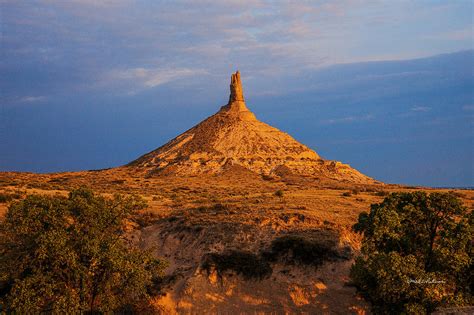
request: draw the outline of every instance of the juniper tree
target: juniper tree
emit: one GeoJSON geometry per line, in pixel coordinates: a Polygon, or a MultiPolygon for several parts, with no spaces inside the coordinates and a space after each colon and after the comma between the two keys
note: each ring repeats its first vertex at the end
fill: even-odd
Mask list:
{"type": "Polygon", "coordinates": [[[355,285],[372,304],[376,313],[389,313],[393,314],[406,313],[420,314],[430,312],[439,306],[472,304],[473,262],[473,243],[472,239],[474,224],[474,213],[468,210],[455,195],[447,193],[432,193],[417,192],[413,193],[393,193],[381,203],[372,205],[370,213],[361,213],[354,230],[363,234],[362,254],[351,268],[351,277],[355,285]]]}
{"type": "Polygon", "coordinates": [[[160,276],[164,266],[163,262],[153,257],[150,252],[141,251],[128,245],[124,238],[124,222],[135,211],[145,206],[143,199],[136,197],[125,197],[117,195],[112,198],[101,197],[86,189],[80,189],[70,192],[69,197],[30,195],[25,199],[10,206],[4,220],[0,225],[0,289],[2,309],[19,313],[56,312],[110,311],[124,309],[146,300],[148,287],[154,278],[160,276]]]}

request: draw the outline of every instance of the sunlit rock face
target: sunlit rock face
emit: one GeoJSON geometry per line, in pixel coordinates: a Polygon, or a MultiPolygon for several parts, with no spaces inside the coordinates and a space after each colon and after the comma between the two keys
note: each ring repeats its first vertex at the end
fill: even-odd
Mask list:
{"type": "Polygon", "coordinates": [[[242,85],[239,71],[235,72],[237,73],[231,75],[230,93],[229,100],[228,104],[222,107],[219,113],[229,115],[229,117],[250,121],[252,120],[256,121],[257,120],[255,116],[247,107],[244,100],[242,85]]]}
{"type": "Polygon", "coordinates": [[[237,73],[231,75],[230,94],[229,100],[229,104],[233,102],[238,101],[244,102],[243,92],[241,80],[239,71],[235,72],[237,73]]]}
{"type": "Polygon", "coordinates": [[[294,139],[288,134],[258,120],[252,112],[247,108],[244,98],[240,74],[238,70],[231,78],[229,103],[220,108],[218,112],[159,148],[141,157],[127,165],[139,171],[144,171],[147,175],[160,174],[173,174],[188,175],[206,173],[218,173],[234,165],[242,166],[251,171],[261,174],[275,174],[283,168],[291,173],[309,176],[325,177],[356,182],[369,182],[373,180],[347,165],[339,162],[323,160],[317,153],[294,139]]]}

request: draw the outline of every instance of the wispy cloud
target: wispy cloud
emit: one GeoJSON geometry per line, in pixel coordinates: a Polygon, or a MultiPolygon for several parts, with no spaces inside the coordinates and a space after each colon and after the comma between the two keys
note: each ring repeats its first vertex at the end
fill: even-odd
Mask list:
{"type": "Polygon", "coordinates": [[[350,116],[332,119],[331,119],[320,121],[324,124],[333,124],[350,123],[368,121],[374,120],[375,116],[371,114],[366,114],[368,115],[356,116],[350,116]]]}
{"type": "Polygon", "coordinates": [[[129,80],[139,84],[144,88],[152,88],[160,85],[187,77],[207,74],[207,71],[201,69],[179,68],[170,69],[154,68],[147,69],[145,68],[132,68],[124,70],[113,70],[106,75],[107,80],[129,80]]]}
{"type": "Polygon", "coordinates": [[[46,97],[44,96],[23,96],[25,97],[20,97],[18,100],[18,102],[23,103],[31,103],[40,102],[46,100],[46,97]]]}
{"type": "Polygon", "coordinates": [[[427,112],[431,110],[431,107],[425,106],[414,106],[410,108],[410,111],[415,112],[427,112]]]}
{"type": "Polygon", "coordinates": [[[470,40],[474,39],[474,33],[472,25],[470,27],[444,32],[442,32],[438,34],[425,36],[425,38],[429,39],[440,40],[459,41],[466,40],[470,40]]]}
{"type": "MultiPolygon", "coordinates": [[[[116,69],[108,71],[101,75],[95,84],[99,86],[102,89],[107,89],[116,95],[125,96],[133,96],[146,90],[158,87],[162,85],[185,79],[202,77],[209,74],[206,70],[197,68],[169,68],[151,67],[149,68],[137,67],[125,69],[116,69]]],[[[185,82],[189,83],[189,80],[185,82]]]]}
{"type": "Polygon", "coordinates": [[[430,73],[429,71],[406,71],[404,72],[397,72],[382,74],[370,74],[357,76],[357,79],[380,79],[401,78],[415,76],[431,74],[430,73]]]}
{"type": "MultiPolygon", "coordinates": [[[[447,33],[452,32],[452,14],[456,7],[448,4],[438,11],[426,10],[436,5],[406,2],[346,1],[305,1],[271,2],[256,0],[242,2],[237,0],[217,2],[208,0],[192,1],[150,1],[110,0],[101,1],[85,0],[58,1],[42,0],[31,4],[15,1],[5,1],[0,4],[2,12],[2,63],[14,72],[27,65],[33,65],[38,72],[54,71],[45,75],[49,78],[66,77],[50,84],[64,91],[67,82],[72,91],[79,85],[94,86],[96,78],[106,78],[110,84],[116,79],[121,91],[126,81],[131,89],[155,87],[191,75],[197,67],[213,74],[225,74],[237,68],[260,77],[263,82],[327,65],[365,60],[380,60],[392,56],[415,56],[433,54],[452,49],[440,45],[429,48],[421,41],[413,40],[423,35],[432,35],[432,24],[444,24],[438,28],[447,33]]],[[[456,48],[465,49],[473,42],[466,38],[472,25],[472,19],[465,19],[456,24],[462,31],[453,34],[463,39],[456,48]]],[[[395,69],[389,76],[412,76],[418,73],[397,73],[395,69]]]]}
{"type": "Polygon", "coordinates": [[[465,111],[474,111],[474,105],[464,105],[463,107],[462,105],[462,110],[465,111]]]}

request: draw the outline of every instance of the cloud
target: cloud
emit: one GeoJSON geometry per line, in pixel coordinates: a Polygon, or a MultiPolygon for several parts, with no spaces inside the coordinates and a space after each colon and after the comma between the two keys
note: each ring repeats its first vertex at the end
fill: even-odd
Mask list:
{"type": "Polygon", "coordinates": [[[462,110],[465,111],[474,111],[474,105],[464,105],[463,107],[462,105],[462,110]]]}
{"type": "Polygon", "coordinates": [[[368,121],[374,120],[375,116],[371,114],[366,114],[368,115],[356,116],[350,116],[339,118],[324,120],[321,122],[324,124],[333,124],[350,123],[368,121]]]}
{"type": "Polygon", "coordinates": [[[410,108],[410,111],[415,112],[427,112],[431,110],[431,107],[425,106],[415,106],[410,108]]]}
{"type": "Polygon", "coordinates": [[[472,26],[461,29],[444,32],[442,32],[438,34],[425,36],[425,38],[429,39],[440,40],[457,41],[470,40],[474,39],[474,32],[472,26]]]}
{"type": "Polygon", "coordinates": [[[32,103],[44,101],[47,98],[44,96],[25,96],[18,99],[18,102],[25,103],[32,103]]]}
{"type": "MultiPolygon", "coordinates": [[[[429,4],[414,4],[407,2],[343,1],[301,1],[269,2],[261,0],[243,1],[183,1],[79,0],[63,1],[41,0],[31,4],[15,1],[2,2],[2,63],[17,74],[29,65],[44,77],[59,81],[50,83],[50,89],[57,88],[62,92],[77,91],[78,86],[93,88],[105,82],[120,85],[119,93],[124,89],[150,88],[204,71],[214,75],[224,75],[237,68],[258,77],[262,81],[269,82],[283,76],[297,75],[307,70],[337,63],[365,60],[385,59],[389,56],[415,56],[439,53],[435,48],[427,48],[422,41],[415,40],[428,32],[430,24],[441,22],[449,23],[454,9],[448,6],[436,14],[421,14],[429,4]]],[[[458,22],[459,28],[472,28],[472,20],[458,22]]],[[[386,76],[411,76],[417,73],[394,73],[386,76]]],[[[51,91],[41,92],[51,96],[51,91]]]]}
{"type": "Polygon", "coordinates": [[[171,69],[163,69],[157,68],[155,69],[135,68],[124,70],[116,70],[112,71],[109,75],[110,78],[124,79],[126,80],[139,81],[146,88],[151,88],[173,81],[186,77],[207,74],[206,70],[200,69],[179,68],[171,69]]]}
{"type": "Polygon", "coordinates": [[[407,71],[403,72],[399,72],[382,74],[375,74],[359,75],[355,77],[358,79],[384,79],[397,78],[401,78],[415,76],[426,75],[431,73],[431,71],[407,71]]]}
{"type": "Polygon", "coordinates": [[[144,90],[154,88],[167,83],[187,78],[208,75],[207,71],[203,69],[183,68],[151,68],[135,67],[137,68],[119,69],[112,70],[105,73],[100,80],[100,85],[103,87],[110,87],[114,88],[121,87],[121,96],[124,92],[129,95],[134,95],[144,90]]]}

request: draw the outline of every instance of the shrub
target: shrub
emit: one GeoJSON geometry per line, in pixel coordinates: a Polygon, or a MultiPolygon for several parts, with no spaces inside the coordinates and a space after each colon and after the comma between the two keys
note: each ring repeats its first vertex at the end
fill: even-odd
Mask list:
{"type": "Polygon", "coordinates": [[[448,192],[456,197],[461,198],[465,198],[466,196],[466,195],[460,192],[456,191],[450,191],[448,192]]]}
{"type": "Polygon", "coordinates": [[[225,214],[230,214],[231,210],[231,208],[229,205],[220,203],[216,203],[210,206],[200,206],[196,208],[196,211],[203,213],[215,214],[215,215],[224,213],[225,214]]]}
{"type": "Polygon", "coordinates": [[[284,192],[282,190],[278,190],[275,192],[275,196],[280,197],[278,198],[282,198],[284,196],[284,192]]]}
{"type": "Polygon", "coordinates": [[[213,269],[215,269],[220,278],[226,271],[232,271],[242,276],[246,279],[262,279],[268,276],[272,273],[272,269],[268,262],[257,255],[251,252],[236,250],[230,250],[223,253],[208,253],[203,259],[202,268],[209,273],[213,269]]]}
{"type": "Polygon", "coordinates": [[[352,196],[351,192],[345,192],[343,193],[342,194],[343,197],[348,197],[352,196]]]}
{"type": "Polygon", "coordinates": [[[103,198],[86,189],[79,189],[71,192],[68,197],[30,195],[23,200],[10,205],[5,219],[0,225],[0,309],[9,313],[36,313],[45,312],[56,313],[108,312],[120,310],[137,304],[147,299],[147,287],[156,276],[160,276],[164,266],[163,262],[153,258],[150,252],[144,252],[128,247],[124,240],[124,222],[134,211],[145,207],[144,201],[137,197],[125,197],[117,195],[112,199],[103,198]]]}
{"type": "Polygon", "coordinates": [[[17,191],[13,193],[1,192],[0,195],[0,203],[6,203],[11,201],[15,199],[20,199],[22,198],[22,194],[21,191],[17,190],[17,191]]]}
{"type": "Polygon", "coordinates": [[[402,313],[415,313],[420,314],[431,312],[440,306],[461,305],[473,303],[472,295],[473,285],[473,254],[472,239],[474,223],[473,211],[468,212],[459,199],[451,194],[415,192],[416,193],[393,193],[381,203],[372,205],[370,213],[361,213],[354,230],[363,234],[362,249],[362,256],[358,257],[351,270],[351,278],[360,291],[372,304],[375,313],[397,314],[402,313]]]}
{"type": "Polygon", "coordinates": [[[13,199],[11,195],[7,193],[0,193],[0,203],[6,203],[12,200],[13,199]]]}
{"type": "Polygon", "coordinates": [[[374,195],[382,197],[388,196],[389,194],[389,192],[382,190],[378,190],[380,191],[376,191],[374,194],[374,195]]]}

